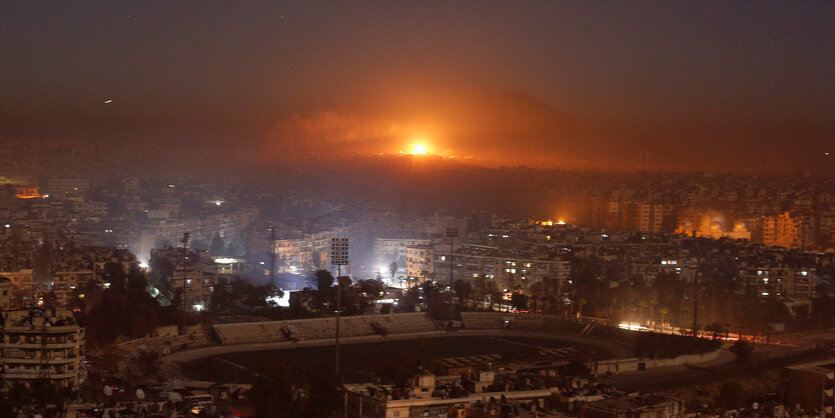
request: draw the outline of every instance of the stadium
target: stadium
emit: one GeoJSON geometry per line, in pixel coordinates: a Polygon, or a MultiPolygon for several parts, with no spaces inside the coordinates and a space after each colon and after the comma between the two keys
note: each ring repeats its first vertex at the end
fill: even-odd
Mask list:
{"type": "MultiPolygon", "coordinates": [[[[583,363],[595,377],[668,366],[700,363],[712,360],[719,354],[720,342],[686,337],[633,331],[551,315],[486,312],[462,312],[461,321],[443,322],[435,321],[426,313],[371,315],[344,317],[340,320],[341,370],[346,383],[375,379],[396,379],[439,364],[460,365],[476,362],[505,363],[515,361],[548,361],[553,364],[583,363]]],[[[145,346],[151,345],[168,354],[165,359],[178,365],[182,374],[187,378],[222,382],[247,383],[264,367],[278,367],[290,374],[301,370],[334,371],[336,318],[327,318],[215,324],[209,327],[194,327],[188,336],[140,340],[145,346]]]]}

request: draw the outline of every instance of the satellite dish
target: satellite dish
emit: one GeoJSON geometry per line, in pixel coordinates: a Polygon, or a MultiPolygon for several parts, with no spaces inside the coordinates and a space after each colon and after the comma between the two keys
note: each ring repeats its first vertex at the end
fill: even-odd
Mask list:
{"type": "Polygon", "coordinates": [[[759,406],[758,402],[754,402],[752,405],[752,407],[755,411],[756,410],[760,407],[759,406]]]}
{"type": "Polygon", "coordinates": [[[103,389],[103,393],[107,396],[111,396],[113,392],[112,387],[108,385],[105,385],[103,389]]]}
{"type": "Polygon", "coordinates": [[[142,400],[145,398],[145,394],[143,390],[140,388],[136,390],[136,397],[138,400],[142,400]]]}

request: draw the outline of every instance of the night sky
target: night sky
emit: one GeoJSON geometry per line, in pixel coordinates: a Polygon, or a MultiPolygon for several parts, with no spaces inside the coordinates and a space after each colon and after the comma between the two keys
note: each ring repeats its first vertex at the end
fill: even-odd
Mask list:
{"type": "Polygon", "coordinates": [[[829,1],[720,1],[447,1],[388,2],[276,1],[0,1],[0,140],[107,143],[157,158],[189,148],[211,155],[262,162],[296,158],[408,152],[420,141],[429,151],[482,164],[571,168],[795,172],[804,170],[832,175],[835,137],[835,2],[829,1]]]}

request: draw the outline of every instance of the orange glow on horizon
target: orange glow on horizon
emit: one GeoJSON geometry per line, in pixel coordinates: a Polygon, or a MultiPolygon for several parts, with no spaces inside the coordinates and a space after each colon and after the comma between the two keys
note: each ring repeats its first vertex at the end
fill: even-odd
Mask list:
{"type": "Polygon", "coordinates": [[[414,154],[423,155],[427,154],[427,150],[426,145],[418,143],[420,144],[415,144],[411,153],[414,154]]]}

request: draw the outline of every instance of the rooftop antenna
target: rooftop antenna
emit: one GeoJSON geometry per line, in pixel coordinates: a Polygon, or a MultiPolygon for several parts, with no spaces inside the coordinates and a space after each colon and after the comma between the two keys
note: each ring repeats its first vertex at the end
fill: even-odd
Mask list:
{"type": "Polygon", "coordinates": [[[187,301],[187,262],[188,258],[187,253],[187,247],[190,235],[189,232],[184,232],[181,242],[183,245],[183,280],[182,303],[182,327],[184,334],[186,331],[186,323],[187,301]]]}

